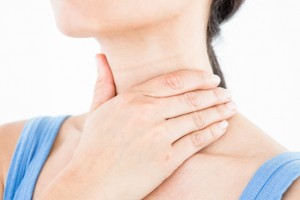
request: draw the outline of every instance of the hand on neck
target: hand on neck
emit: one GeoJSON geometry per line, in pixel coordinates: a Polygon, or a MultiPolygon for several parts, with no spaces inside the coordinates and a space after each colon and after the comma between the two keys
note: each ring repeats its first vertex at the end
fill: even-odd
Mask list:
{"type": "Polygon", "coordinates": [[[201,5],[201,9],[195,6],[188,8],[177,16],[165,21],[137,29],[133,30],[125,30],[119,33],[103,36],[95,37],[100,42],[103,52],[106,56],[113,74],[116,86],[117,94],[121,93],[132,87],[145,81],[160,75],[184,69],[194,69],[212,71],[207,51],[206,36],[207,28],[208,14],[202,13],[210,10],[201,5]]]}

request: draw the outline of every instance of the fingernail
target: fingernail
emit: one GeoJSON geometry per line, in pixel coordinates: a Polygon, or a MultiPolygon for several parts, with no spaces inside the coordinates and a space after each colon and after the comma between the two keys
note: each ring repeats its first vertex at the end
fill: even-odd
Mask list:
{"type": "Polygon", "coordinates": [[[220,77],[216,75],[213,75],[212,78],[212,83],[216,85],[218,85],[221,81],[220,77]]]}
{"type": "Polygon", "coordinates": [[[220,128],[224,129],[228,127],[229,123],[225,120],[223,121],[218,124],[220,128]]]}
{"type": "Polygon", "coordinates": [[[236,104],[235,103],[231,101],[230,103],[229,101],[226,105],[226,107],[230,109],[231,110],[235,110],[236,108],[236,104]]]}

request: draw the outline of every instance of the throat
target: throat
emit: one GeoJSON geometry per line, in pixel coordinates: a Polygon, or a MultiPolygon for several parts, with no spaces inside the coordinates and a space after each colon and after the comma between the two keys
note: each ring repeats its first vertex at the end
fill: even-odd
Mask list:
{"type": "Polygon", "coordinates": [[[106,56],[114,77],[117,93],[121,93],[138,84],[160,75],[186,69],[192,69],[212,71],[207,49],[207,29],[208,13],[205,14],[194,10],[187,10],[175,18],[158,23],[155,26],[139,28],[134,30],[125,30],[118,34],[113,34],[109,36],[99,35],[96,39],[101,45],[101,49],[106,56]]]}
{"type": "Polygon", "coordinates": [[[171,73],[176,71],[189,69],[194,70],[199,70],[208,71],[212,72],[212,70],[206,54],[202,55],[198,53],[192,54],[184,53],[180,55],[167,57],[162,59],[157,60],[146,63],[138,67],[118,68],[112,68],[112,72],[114,77],[116,88],[116,94],[120,94],[133,87],[158,76],[171,73]]]}

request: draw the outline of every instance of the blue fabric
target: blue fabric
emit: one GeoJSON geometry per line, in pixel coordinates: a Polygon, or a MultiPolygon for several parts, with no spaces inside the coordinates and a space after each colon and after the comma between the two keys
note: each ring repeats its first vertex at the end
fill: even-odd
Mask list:
{"type": "Polygon", "coordinates": [[[42,168],[50,152],[54,142],[57,134],[62,124],[70,115],[62,115],[64,116],[52,117],[48,117],[46,116],[33,118],[27,121],[19,138],[10,166],[5,186],[3,200],[28,200],[32,199],[32,197],[36,182],[42,168]]]}
{"type": "Polygon", "coordinates": [[[300,152],[285,152],[271,159],[263,164],[256,172],[241,195],[240,200],[281,200],[283,195],[296,179],[300,177],[300,152]]]}
{"type": "MultiPolygon", "coordinates": [[[[28,120],[25,125],[18,141],[10,166],[4,191],[4,196],[3,200],[31,200],[36,183],[41,170],[50,152],[58,132],[62,124],[70,115],[62,115],[64,116],[52,117],[39,117],[28,120]]],[[[240,200],[279,200],[288,188],[300,175],[300,153],[287,152],[277,156],[266,162],[258,169],[241,195],[240,200]]]]}

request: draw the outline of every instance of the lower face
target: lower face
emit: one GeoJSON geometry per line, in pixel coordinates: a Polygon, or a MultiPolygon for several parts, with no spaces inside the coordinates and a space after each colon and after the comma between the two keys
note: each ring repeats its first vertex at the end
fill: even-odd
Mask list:
{"type": "Polygon", "coordinates": [[[154,25],[162,21],[170,19],[177,16],[188,6],[196,0],[51,0],[57,23],[59,29],[65,34],[72,37],[91,37],[113,33],[131,29],[132,30],[146,26],[154,25]]]}

